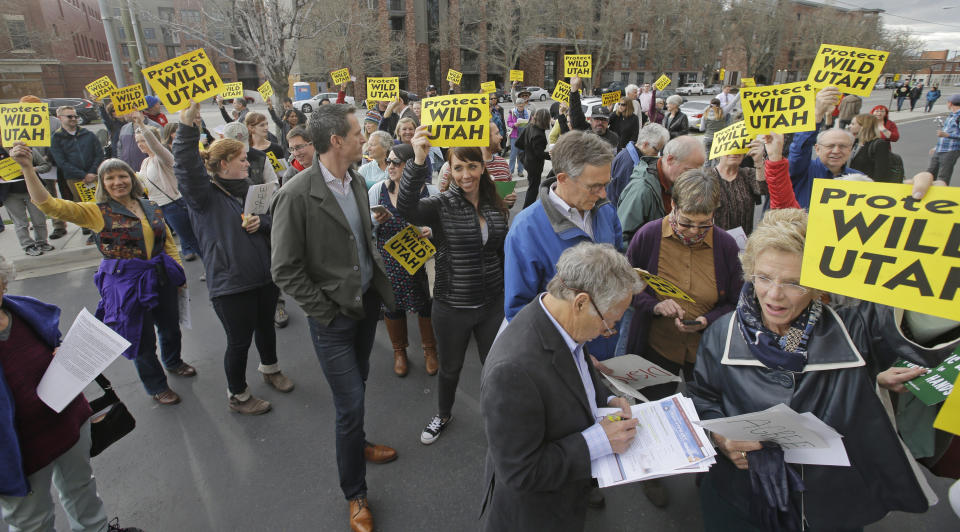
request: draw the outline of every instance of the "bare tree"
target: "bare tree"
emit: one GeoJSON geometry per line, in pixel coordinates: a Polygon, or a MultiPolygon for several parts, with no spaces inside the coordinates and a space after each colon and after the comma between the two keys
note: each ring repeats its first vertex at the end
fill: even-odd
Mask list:
{"type": "MultiPolygon", "coordinates": [[[[776,0],[739,0],[728,5],[724,13],[724,34],[731,38],[727,41],[729,51],[742,54],[745,60],[747,76],[762,76],[769,80],[773,79],[773,69],[780,51],[779,47],[787,28],[789,19],[786,3],[776,0]]],[[[814,38],[803,35],[804,40],[818,42],[814,38]]]]}
{"type": "MultiPolygon", "coordinates": [[[[527,0],[518,2],[514,0],[482,0],[478,2],[469,0],[460,4],[466,8],[461,11],[461,21],[465,24],[476,24],[478,17],[483,16],[487,25],[487,53],[491,64],[499,64],[501,68],[493,70],[500,72],[506,81],[510,69],[516,68],[521,56],[529,50],[535,37],[543,34],[543,24],[553,17],[554,12],[545,9],[548,4],[547,0],[527,0]]],[[[481,48],[470,36],[461,34],[461,45],[478,54],[481,48]]]]}

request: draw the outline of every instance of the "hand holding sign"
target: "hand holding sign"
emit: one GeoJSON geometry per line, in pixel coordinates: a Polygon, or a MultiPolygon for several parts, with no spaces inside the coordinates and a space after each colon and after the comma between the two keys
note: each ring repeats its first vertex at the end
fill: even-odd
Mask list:
{"type": "Polygon", "coordinates": [[[826,86],[817,94],[816,99],[815,115],[816,123],[821,122],[827,114],[831,112],[838,105],[840,98],[840,92],[838,88],[834,86],[826,86]]]}
{"type": "Polygon", "coordinates": [[[331,72],[331,76],[335,85],[342,85],[350,81],[350,74],[348,68],[340,68],[342,69],[335,70],[331,72]]]}
{"type": "Polygon", "coordinates": [[[190,126],[193,126],[200,113],[200,104],[191,100],[188,107],[180,111],[180,123],[190,126]]]}
{"type": "Polygon", "coordinates": [[[202,101],[220,94],[223,85],[222,80],[203,49],[198,49],[142,70],[148,82],[169,112],[176,112],[188,106],[190,100],[202,101]]]}
{"type": "Polygon", "coordinates": [[[51,137],[48,105],[44,103],[14,103],[0,105],[0,124],[2,124],[2,146],[11,148],[15,142],[23,142],[29,146],[45,147],[51,145],[51,137]]]}
{"type": "Polygon", "coordinates": [[[17,163],[21,168],[26,169],[33,168],[32,157],[33,159],[33,153],[30,147],[28,147],[22,140],[14,143],[9,152],[9,157],[17,163]]]}
{"type": "Polygon", "coordinates": [[[489,145],[490,121],[489,94],[456,94],[426,98],[422,102],[422,124],[431,126],[429,138],[433,146],[447,147],[470,146],[485,147],[489,145]]]}
{"type": "Polygon", "coordinates": [[[870,95],[882,71],[888,57],[890,53],[884,51],[828,44],[822,44],[813,62],[807,81],[816,87],[833,86],[839,87],[846,93],[866,97],[870,95]]]}
{"type": "Polygon", "coordinates": [[[421,125],[416,130],[414,136],[411,141],[411,144],[414,150],[414,162],[418,165],[423,165],[428,156],[431,145],[430,138],[430,127],[426,125],[421,125]]]}

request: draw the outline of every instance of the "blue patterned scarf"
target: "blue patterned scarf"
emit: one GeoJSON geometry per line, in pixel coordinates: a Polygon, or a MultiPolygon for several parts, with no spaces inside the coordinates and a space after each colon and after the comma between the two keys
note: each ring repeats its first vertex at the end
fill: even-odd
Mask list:
{"type": "Polygon", "coordinates": [[[768,368],[772,369],[798,372],[803,370],[807,362],[807,344],[811,333],[822,312],[822,304],[817,298],[792,322],[787,333],[781,336],[771,331],[763,324],[760,306],[755,294],[753,282],[746,282],[743,286],[737,307],[737,323],[753,355],[768,368]]]}

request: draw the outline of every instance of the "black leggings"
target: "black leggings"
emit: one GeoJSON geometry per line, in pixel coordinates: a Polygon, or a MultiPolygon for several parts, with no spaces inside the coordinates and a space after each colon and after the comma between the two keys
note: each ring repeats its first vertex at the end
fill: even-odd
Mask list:
{"type": "Polygon", "coordinates": [[[459,380],[471,334],[476,340],[481,364],[484,363],[504,317],[503,296],[477,309],[455,308],[434,299],[433,305],[432,320],[434,332],[436,336],[439,359],[438,411],[441,417],[450,417],[459,380]]]}
{"type": "Polygon", "coordinates": [[[215,297],[212,303],[227,336],[227,346],[224,358],[224,366],[230,394],[240,394],[246,391],[247,385],[245,377],[249,347],[254,337],[262,365],[267,366],[277,364],[276,335],[274,324],[274,314],[279,292],[278,287],[272,282],[261,287],[238,293],[215,297]]]}

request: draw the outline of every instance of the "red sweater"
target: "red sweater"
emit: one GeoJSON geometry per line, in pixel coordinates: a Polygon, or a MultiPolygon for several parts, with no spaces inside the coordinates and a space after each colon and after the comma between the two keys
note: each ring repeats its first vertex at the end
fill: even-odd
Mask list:
{"type": "Polygon", "coordinates": [[[58,415],[38,397],[36,389],[43,375],[53,358],[53,353],[26,322],[13,316],[10,335],[6,341],[0,341],[0,365],[3,369],[3,376],[10,389],[15,409],[15,423],[21,450],[24,473],[30,475],[41,469],[75,445],[79,438],[79,428],[93,415],[90,406],[81,393],[58,415]]]}

